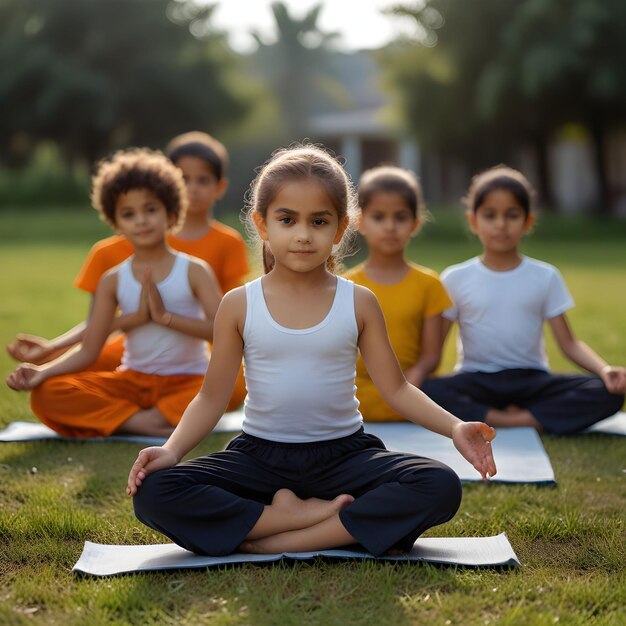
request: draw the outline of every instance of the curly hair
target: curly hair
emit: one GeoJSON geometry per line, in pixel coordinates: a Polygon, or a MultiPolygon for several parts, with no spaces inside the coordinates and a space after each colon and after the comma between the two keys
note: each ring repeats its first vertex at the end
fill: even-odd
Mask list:
{"type": "Polygon", "coordinates": [[[91,201],[94,208],[99,212],[101,219],[115,228],[115,207],[120,195],[132,190],[145,189],[154,194],[165,207],[168,216],[175,216],[174,229],[183,221],[188,202],[186,189],[182,173],[164,154],[158,151],[142,148],[116,152],[111,158],[100,161],[92,182],[91,201]]]}

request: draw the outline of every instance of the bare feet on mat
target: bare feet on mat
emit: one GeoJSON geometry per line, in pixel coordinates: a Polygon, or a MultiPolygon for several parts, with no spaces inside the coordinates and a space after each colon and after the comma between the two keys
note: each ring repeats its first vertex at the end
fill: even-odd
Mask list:
{"type": "Polygon", "coordinates": [[[294,522],[292,529],[306,528],[314,525],[334,515],[347,505],[354,501],[353,497],[347,494],[342,494],[331,500],[325,500],[317,498],[301,499],[293,492],[288,489],[280,489],[274,496],[272,502],[272,506],[278,510],[282,511],[284,516],[290,516],[294,522]]]}
{"type": "Polygon", "coordinates": [[[486,417],[486,423],[493,427],[533,427],[539,432],[544,432],[541,425],[528,410],[516,405],[510,405],[502,409],[490,409],[486,417]]]}
{"type": "Polygon", "coordinates": [[[239,547],[240,552],[255,554],[273,554],[287,552],[294,552],[311,551],[336,548],[355,544],[356,540],[350,535],[341,522],[336,512],[333,516],[307,528],[283,532],[253,540],[247,539],[239,547]]]}
{"type": "Polygon", "coordinates": [[[136,435],[167,438],[172,434],[174,427],[165,418],[158,408],[154,407],[150,409],[141,410],[134,414],[117,428],[113,434],[120,435],[136,435]]]}
{"type": "Polygon", "coordinates": [[[281,489],[275,494],[271,504],[265,507],[261,516],[247,536],[246,540],[253,541],[283,533],[311,527],[336,515],[342,509],[354,500],[353,496],[343,493],[332,500],[324,500],[316,498],[311,498],[304,500],[300,498],[293,492],[287,489],[281,489]]]}

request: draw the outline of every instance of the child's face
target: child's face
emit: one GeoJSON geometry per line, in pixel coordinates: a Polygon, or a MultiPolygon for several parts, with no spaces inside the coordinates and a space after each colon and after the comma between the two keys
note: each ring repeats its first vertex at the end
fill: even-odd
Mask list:
{"type": "Polygon", "coordinates": [[[146,189],[134,189],[119,195],[115,206],[114,221],[117,232],[123,235],[136,247],[151,247],[164,241],[169,228],[173,226],[175,219],[173,215],[168,215],[165,205],[150,191],[146,189]]]}
{"type": "Polygon", "coordinates": [[[228,186],[228,181],[224,179],[218,180],[207,162],[200,158],[191,156],[183,156],[177,160],[176,165],[182,172],[186,185],[189,203],[187,211],[187,215],[205,215],[210,212],[215,202],[223,196],[228,186]]]}
{"type": "Polygon", "coordinates": [[[255,211],[253,216],[261,238],[268,241],[276,261],[276,267],[281,265],[295,272],[308,272],[324,265],[332,252],[333,245],[340,242],[347,224],[339,222],[337,213],[325,189],[315,180],[300,180],[284,185],[269,205],[265,220],[255,211]]]}
{"type": "Polygon", "coordinates": [[[366,206],[362,207],[359,225],[359,231],[365,238],[371,251],[386,255],[392,255],[403,254],[406,247],[411,237],[416,233],[419,226],[419,219],[415,217],[406,202],[399,194],[391,192],[379,192],[372,195],[366,206]]]}
{"type": "Polygon", "coordinates": [[[486,195],[483,202],[474,213],[468,213],[468,218],[472,232],[476,234],[486,252],[503,253],[517,251],[521,240],[525,233],[529,231],[534,221],[532,214],[527,216],[524,209],[510,191],[503,189],[496,189],[486,195]]]}

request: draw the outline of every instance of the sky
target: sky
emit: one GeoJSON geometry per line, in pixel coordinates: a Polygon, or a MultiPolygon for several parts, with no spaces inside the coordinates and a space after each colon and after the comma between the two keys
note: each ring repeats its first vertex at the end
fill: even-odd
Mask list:
{"type": "MultiPolygon", "coordinates": [[[[350,50],[381,47],[400,33],[412,34],[410,20],[382,14],[381,9],[400,4],[416,5],[415,1],[389,0],[282,0],[287,4],[290,14],[298,18],[304,16],[309,9],[318,4],[323,3],[323,8],[317,23],[324,32],[338,31],[342,36],[336,43],[341,50],[350,50]]],[[[238,51],[247,52],[255,48],[255,41],[248,33],[253,29],[260,33],[266,43],[270,43],[273,31],[273,16],[270,7],[272,0],[218,0],[211,23],[219,29],[228,31],[231,45],[238,51]]],[[[212,4],[215,0],[203,0],[212,4]]]]}

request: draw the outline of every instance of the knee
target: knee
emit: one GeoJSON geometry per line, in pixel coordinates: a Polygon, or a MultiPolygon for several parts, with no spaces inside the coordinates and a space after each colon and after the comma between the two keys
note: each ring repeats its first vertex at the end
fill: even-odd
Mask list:
{"type": "Polygon", "coordinates": [[[138,519],[144,523],[152,525],[159,515],[164,510],[163,501],[165,472],[161,471],[147,476],[133,498],[133,505],[135,514],[138,519]]]}
{"type": "Polygon", "coordinates": [[[432,505],[435,512],[445,521],[451,519],[457,512],[460,506],[462,498],[462,487],[461,482],[457,474],[449,467],[442,463],[437,463],[437,467],[433,468],[430,480],[430,486],[433,499],[432,505]]]}

